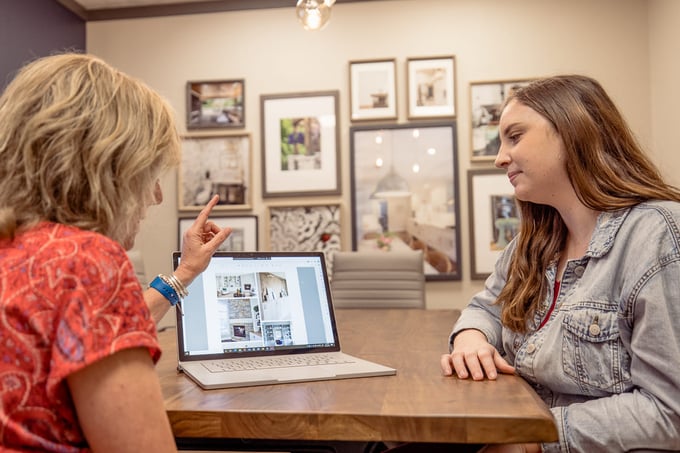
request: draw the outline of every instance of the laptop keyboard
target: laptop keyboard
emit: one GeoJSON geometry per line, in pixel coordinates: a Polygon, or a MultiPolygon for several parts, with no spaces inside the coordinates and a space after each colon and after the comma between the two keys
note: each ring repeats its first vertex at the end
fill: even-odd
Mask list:
{"type": "Polygon", "coordinates": [[[305,366],[330,365],[349,363],[353,361],[325,354],[306,354],[304,355],[265,357],[257,357],[227,360],[212,360],[201,364],[211,372],[223,372],[242,371],[260,369],[285,368],[305,366]]]}

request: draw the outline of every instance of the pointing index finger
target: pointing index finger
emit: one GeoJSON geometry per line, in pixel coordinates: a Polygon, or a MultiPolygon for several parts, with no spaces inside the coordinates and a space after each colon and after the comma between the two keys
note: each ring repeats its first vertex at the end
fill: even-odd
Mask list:
{"type": "Polygon", "coordinates": [[[196,219],[200,225],[204,225],[207,221],[210,214],[212,210],[219,200],[219,195],[215,194],[206,205],[200,212],[196,219]]]}

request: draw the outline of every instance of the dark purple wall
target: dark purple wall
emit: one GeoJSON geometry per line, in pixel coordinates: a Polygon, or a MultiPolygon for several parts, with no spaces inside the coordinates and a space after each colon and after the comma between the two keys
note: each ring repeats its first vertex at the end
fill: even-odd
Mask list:
{"type": "Polygon", "coordinates": [[[0,92],[6,86],[21,66],[37,57],[44,56],[60,51],[68,50],[81,51],[86,50],[86,22],[54,0],[0,0],[0,92]]]}

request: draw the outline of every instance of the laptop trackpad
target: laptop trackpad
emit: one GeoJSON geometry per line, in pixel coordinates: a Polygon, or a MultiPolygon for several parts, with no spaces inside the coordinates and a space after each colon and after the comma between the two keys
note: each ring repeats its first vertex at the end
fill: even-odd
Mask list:
{"type": "Polygon", "coordinates": [[[288,382],[304,380],[317,379],[331,378],[337,375],[333,372],[322,366],[315,366],[303,369],[299,368],[281,369],[277,369],[276,375],[276,379],[281,382],[288,382]]]}

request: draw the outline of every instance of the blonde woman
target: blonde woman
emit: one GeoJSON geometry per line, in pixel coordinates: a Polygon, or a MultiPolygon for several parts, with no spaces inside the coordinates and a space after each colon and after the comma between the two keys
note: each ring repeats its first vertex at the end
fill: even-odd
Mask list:
{"type": "Polygon", "coordinates": [[[146,85],[118,71],[93,56],[66,53],[36,60],[22,69],[0,97],[0,342],[3,356],[0,365],[0,449],[71,452],[88,451],[136,452],[176,450],[154,366],[160,355],[154,322],[186,293],[186,286],[206,267],[210,257],[231,231],[219,228],[207,219],[217,199],[211,200],[185,236],[182,263],[174,274],[155,279],[150,290],[142,291],[125,251],[131,248],[148,207],[163,201],[158,176],[178,163],[180,147],[172,112],[167,103],[146,85]]]}

